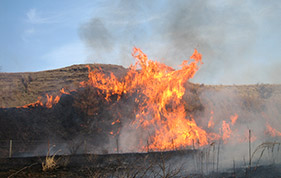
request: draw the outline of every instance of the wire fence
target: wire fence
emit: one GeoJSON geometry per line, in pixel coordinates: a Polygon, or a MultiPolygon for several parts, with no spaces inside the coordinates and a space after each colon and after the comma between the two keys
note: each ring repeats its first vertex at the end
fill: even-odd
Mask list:
{"type": "Polygon", "coordinates": [[[48,140],[0,140],[0,158],[24,157],[39,156],[45,156],[49,152],[50,155],[55,154],[80,154],[97,153],[101,154],[114,153],[119,153],[119,144],[117,139],[116,143],[117,145],[112,148],[100,148],[96,146],[94,142],[88,142],[85,140],[67,140],[69,141],[48,140]]]}
{"type": "MultiPolygon", "coordinates": [[[[101,146],[95,142],[91,141],[81,140],[26,140],[0,140],[0,158],[23,157],[45,156],[48,152],[50,155],[55,154],[66,154],[70,155],[77,154],[93,154],[91,153],[97,154],[120,153],[135,152],[139,152],[146,153],[144,152],[165,151],[166,149],[161,150],[153,149],[147,140],[147,145],[143,147],[139,147],[135,146],[131,148],[120,148],[120,144],[118,138],[114,139],[116,140],[111,140],[110,144],[105,145],[107,146],[101,146]]],[[[195,142],[192,147],[188,148],[175,148],[168,151],[187,150],[194,150],[198,147],[196,147],[195,142]]]]}
{"type": "Polygon", "coordinates": [[[56,149],[60,149],[62,147],[67,147],[67,143],[56,142],[45,140],[31,140],[27,141],[15,140],[0,140],[0,157],[3,158],[19,157],[34,156],[39,156],[46,155],[47,152],[54,147],[56,147],[56,149]]]}

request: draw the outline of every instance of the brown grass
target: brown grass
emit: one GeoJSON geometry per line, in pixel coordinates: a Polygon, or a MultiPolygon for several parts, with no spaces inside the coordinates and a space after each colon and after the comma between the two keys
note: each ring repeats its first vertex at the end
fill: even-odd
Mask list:
{"type": "MultiPolygon", "coordinates": [[[[0,107],[4,108],[11,107],[21,106],[37,101],[38,97],[47,94],[58,94],[61,88],[65,88],[74,89],[78,88],[80,82],[83,81],[88,80],[88,70],[86,65],[75,65],[59,69],[46,71],[37,72],[15,73],[0,73],[0,107]]],[[[113,65],[91,64],[91,69],[102,68],[106,73],[112,72],[118,76],[122,76],[126,73],[126,69],[121,66],[113,65]]]]}
{"type": "Polygon", "coordinates": [[[45,161],[42,162],[42,169],[44,172],[47,171],[51,171],[57,168],[58,166],[59,159],[55,159],[56,154],[62,150],[59,150],[55,153],[52,155],[50,155],[50,153],[51,149],[50,148],[45,158],[45,161]]]}

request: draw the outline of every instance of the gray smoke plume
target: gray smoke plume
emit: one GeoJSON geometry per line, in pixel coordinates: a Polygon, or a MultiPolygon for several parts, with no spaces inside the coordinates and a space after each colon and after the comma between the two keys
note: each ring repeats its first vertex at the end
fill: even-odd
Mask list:
{"type": "Polygon", "coordinates": [[[94,49],[108,51],[106,50],[111,50],[113,46],[112,43],[111,35],[110,34],[100,19],[96,18],[93,18],[89,23],[85,24],[83,24],[80,28],[80,35],[81,39],[85,41],[88,46],[94,49]]]}
{"type": "Polygon", "coordinates": [[[278,61],[280,55],[277,49],[273,49],[270,53],[267,52],[281,37],[276,29],[280,29],[281,24],[278,19],[281,15],[278,9],[281,7],[281,3],[274,1],[249,1],[245,2],[240,0],[223,1],[219,0],[213,1],[209,0],[205,1],[201,0],[177,1],[133,1],[121,0],[115,3],[107,2],[103,3],[102,13],[98,13],[87,23],[81,26],[79,32],[81,39],[90,47],[92,59],[91,62],[102,62],[118,64],[126,66],[135,62],[130,55],[134,46],[141,48],[151,58],[165,63],[175,68],[179,66],[183,60],[188,59],[192,55],[194,48],[197,48],[202,55],[204,64],[192,81],[201,83],[212,84],[239,84],[272,83],[280,83],[281,79],[277,75],[281,74],[278,69],[280,65],[278,61]],[[97,61],[96,58],[102,58],[97,61]]]}
{"type": "Polygon", "coordinates": [[[109,53],[113,48],[113,42],[112,37],[110,33],[107,29],[103,23],[101,19],[97,18],[92,18],[88,23],[81,25],[79,29],[79,33],[81,40],[85,42],[86,46],[92,51],[94,51],[97,56],[98,57],[102,57],[102,54],[106,54],[109,50],[109,53]]]}

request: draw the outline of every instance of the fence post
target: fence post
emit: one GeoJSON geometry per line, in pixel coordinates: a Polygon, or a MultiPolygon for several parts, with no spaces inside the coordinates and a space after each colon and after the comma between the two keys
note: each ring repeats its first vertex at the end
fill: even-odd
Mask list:
{"type": "Polygon", "coordinates": [[[12,156],[12,140],[10,140],[9,154],[9,158],[13,157],[12,156]]]}
{"type": "Polygon", "coordinates": [[[84,142],[84,154],[87,154],[87,144],[85,139],[84,142]]]}
{"type": "Polygon", "coordinates": [[[118,137],[116,140],[117,149],[117,153],[119,153],[119,146],[118,137]]]}
{"type": "Polygon", "coordinates": [[[249,169],[251,172],[251,161],[252,163],[251,158],[251,129],[249,129],[249,169]]]}

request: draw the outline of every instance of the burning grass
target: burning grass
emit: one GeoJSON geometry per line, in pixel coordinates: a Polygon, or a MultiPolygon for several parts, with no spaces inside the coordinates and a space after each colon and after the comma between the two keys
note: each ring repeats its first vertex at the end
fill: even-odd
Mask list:
{"type": "MultiPolygon", "coordinates": [[[[136,48],[133,52],[133,56],[138,61],[127,70],[121,67],[101,65],[83,66],[83,78],[88,72],[88,79],[76,86],[75,90],[66,87],[56,94],[41,93],[42,97],[33,103],[16,108],[0,109],[1,132],[4,139],[14,138],[19,139],[26,143],[29,140],[45,138],[59,138],[62,142],[72,144],[68,153],[76,154],[89,152],[106,153],[149,152],[165,151],[196,150],[192,157],[194,169],[202,175],[217,172],[224,163],[225,157],[235,153],[241,157],[231,160],[234,166],[243,167],[238,165],[248,152],[247,142],[255,145],[265,141],[274,141],[261,144],[250,156],[251,160],[258,165],[266,150],[273,150],[275,156],[279,152],[280,128],[281,90],[279,85],[224,86],[207,86],[191,83],[187,80],[193,77],[200,66],[202,57],[196,50],[189,60],[184,61],[180,69],[176,70],[164,64],[150,60],[141,50],[136,48]],[[250,140],[248,136],[248,130],[253,130],[250,140]],[[15,133],[7,128],[17,128],[15,133]],[[27,118],[28,124],[23,123],[27,118]],[[242,151],[238,153],[238,150],[243,147],[242,151]],[[116,72],[111,72],[112,67],[116,72]]],[[[153,172],[154,177],[164,177],[177,175],[179,167],[169,168],[163,160],[159,159],[153,165],[147,164],[143,167],[131,166],[121,163],[109,168],[91,168],[88,172],[92,177],[104,175],[106,170],[116,176],[131,177],[143,175],[142,170],[146,170],[145,174],[153,172]],[[117,173],[122,170],[120,175],[117,173]]],[[[58,160],[48,152],[42,163],[43,172],[48,170],[51,172],[58,167],[58,160]]],[[[31,77],[31,80],[25,78],[22,84],[28,90],[35,79],[31,77]]],[[[76,84],[81,78],[75,80],[76,84]]],[[[48,87],[54,87],[53,83],[48,87]]]]}
{"type": "MultiPolygon", "coordinates": [[[[253,86],[207,86],[189,83],[188,80],[193,77],[202,63],[202,55],[195,50],[189,60],[182,61],[181,69],[176,70],[164,64],[150,60],[140,49],[135,48],[132,55],[136,59],[136,63],[125,72],[118,67],[113,66],[115,73],[108,71],[105,65],[88,66],[88,81],[81,82],[80,88],[73,90],[62,88],[59,94],[55,95],[46,94],[37,101],[17,108],[23,111],[33,109],[41,112],[45,110],[47,114],[63,112],[68,106],[71,119],[60,122],[67,129],[79,120],[79,128],[71,128],[65,132],[78,131],[83,137],[93,135],[88,133],[94,133],[99,137],[104,134],[112,140],[119,140],[121,152],[141,151],[148,150],[152,151],[180,149],[194,147],[203,147],[222,138],[224,144],[245,142],[247,128],[240,129],[241,124],[249,121],[247,111],[252,111],[251,115],[262,117],[267,124],[266,133],[272,137],[281,136],[278,128],[271,128],[272,122],[264,112],[266,108],[265,103],[276,91],[263,85],[253,86]],[[61,96],[68,96],[69,100],[66,104],[61,96]]],[[[62,137],[72,139],[68,136],[61,133],[62,137]]],[[[29,86],[29,82],[24,82],[27,87],[29,86]]],[[[64,117],[65,113],[57,115],[64,117]]]]}

